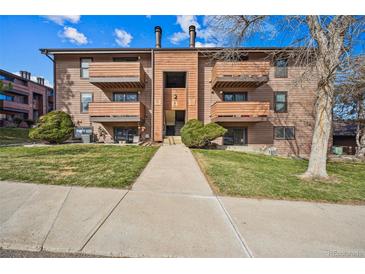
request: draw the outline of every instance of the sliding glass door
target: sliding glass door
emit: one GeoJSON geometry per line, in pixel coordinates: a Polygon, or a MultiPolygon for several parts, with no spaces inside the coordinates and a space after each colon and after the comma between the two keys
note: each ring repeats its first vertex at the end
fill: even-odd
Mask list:
{"type": "Polygon", "coordinates": [[[223,144],[226,145],[247,145],[247,128],[228,128],[226,133],[223,138],[223,144]]]}

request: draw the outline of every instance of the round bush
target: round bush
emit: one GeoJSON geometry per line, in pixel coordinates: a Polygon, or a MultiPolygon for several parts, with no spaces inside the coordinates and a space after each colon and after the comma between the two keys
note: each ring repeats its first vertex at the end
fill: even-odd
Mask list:
{"type": "Polygon", "coordinates": [[[70,138],[74,128],[74,125],[70,116],[70,115],[62,111],[52,111],[45,115],[40,117],[36,127],[30,130],[29,136],[31,139],[38,140],[46,141],[50,143],[61,143],[70,138]]]}
{"type": "Polygon", "coordinates": [[[181,135],[182,141],[185,145],[189,147],[200,148],[204,147],[208,145],[215,139],[224,135],[226,131],[226,129],[219,125],[215,123],[210,123],[204,126],[203,123],[195,119],[188,121],[181,130],[181,135]]]}

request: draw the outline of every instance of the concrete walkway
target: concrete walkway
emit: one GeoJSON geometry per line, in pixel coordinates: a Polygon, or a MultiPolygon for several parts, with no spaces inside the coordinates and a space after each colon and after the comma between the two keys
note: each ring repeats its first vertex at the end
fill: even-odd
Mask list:
{"type": "Polygon", "coordinates": [[[221,197],[214,195],[189,150],[181,145],[161,147],[147,166],[131,190],[54,186],[4,182],[0,182],[0,247],[7,249],[38,251],[67,252],[122,257],[314,257],[365,257],[365,206],[354,206],[298,202],[261,200],[221,197]]]}

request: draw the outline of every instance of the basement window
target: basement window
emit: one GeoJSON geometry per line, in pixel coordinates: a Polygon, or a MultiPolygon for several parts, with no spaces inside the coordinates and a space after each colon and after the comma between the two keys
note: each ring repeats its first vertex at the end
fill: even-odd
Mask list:
{"type": "Polygon", "coordinates": [[[185,88],[186,86],[186,72],[165,72],[165,78],[164,76],[165,81],[164,86],[166,88],[185,88]]]}
{"type": "Polygon", "coordinates": [[[291,140],[295,139],[295,128],[293,127],[289,127],[277,126],[279,127],[274,127],[274,138],[278,140],[291,140]]]}

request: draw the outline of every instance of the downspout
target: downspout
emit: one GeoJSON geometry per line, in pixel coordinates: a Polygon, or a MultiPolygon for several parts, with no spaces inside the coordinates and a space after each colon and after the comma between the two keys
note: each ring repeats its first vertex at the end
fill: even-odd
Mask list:
{"type": "Polygon", "coordinates": [[[154,140],[154,115],[155,117],[154,110],[154,104],[155,100],[154,95],[154,77],[155,73],[154,66],[154,49],[151,49],[151,67],[152,71],[151,88],[151,125],[151,138],[153,142],[154,140]]]}
{"type": "MultiPolygon", "coordinates": [[[[43,54],[52,61],[53,65],[53,94],[54,92],[53,99],[54,103],[53,108],[53,110],[56,110],[56,67],[54,58],[50,57],[47,50],[41,50],[42,55],[43,54]]],[[[47,99],[47,105],[48,103],[48,97],[47,99]]],[[[48,109],[48,106],[47,107],[48,109]]]]}

